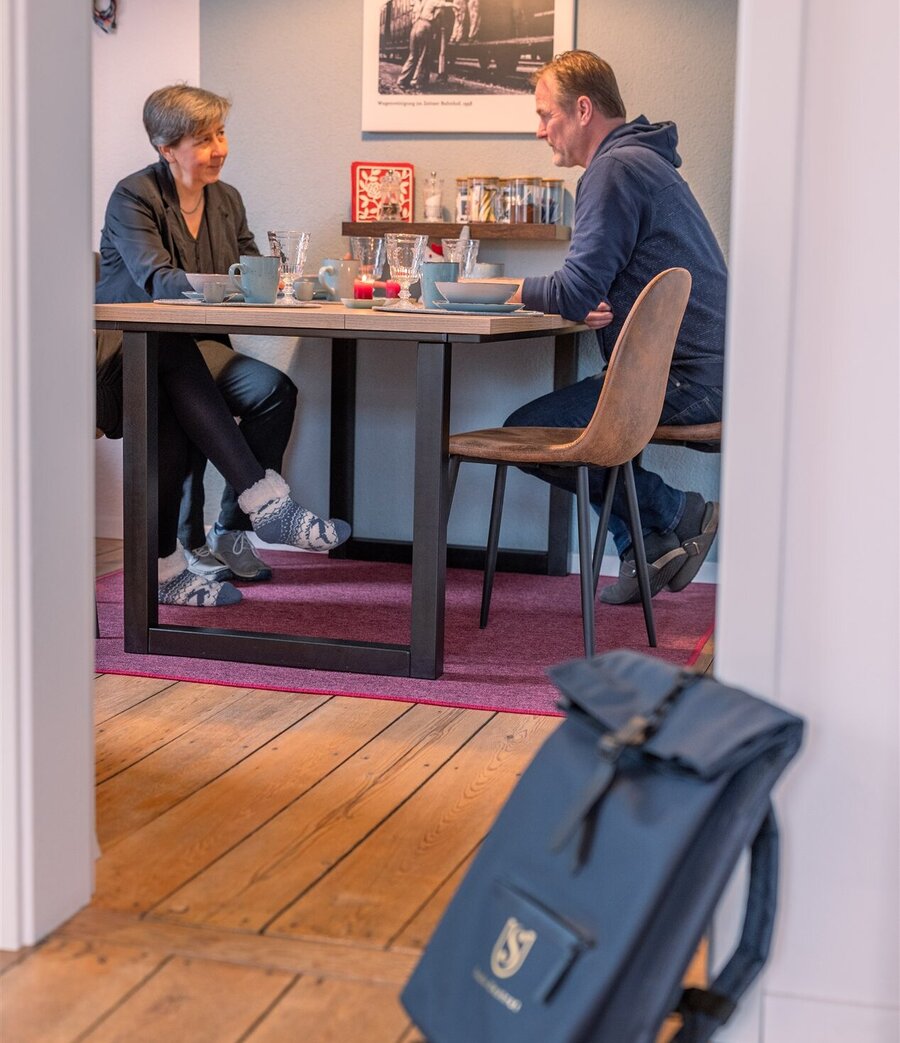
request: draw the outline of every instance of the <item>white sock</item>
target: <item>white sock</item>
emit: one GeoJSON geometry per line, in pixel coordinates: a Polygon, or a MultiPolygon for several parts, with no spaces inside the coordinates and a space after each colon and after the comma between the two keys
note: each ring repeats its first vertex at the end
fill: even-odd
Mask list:
{"type": "Polygon", "coordinates": [[[238,603],[242,598],[240,591],[228,582],[221,583],[202,578],[188,571],[184,549],[178,542],[174,553],[158,560],[158,603],[164,605],[188,605],[196,607],[215,607],[238,603]]]}
{"type": "Polygon", "coordinates": [[[184,549],[178,540],[176,543],[176,549],[173,553],[166,557],[158,559],[158,583],[162,584],[175,577],[187,567],[187,562],[184,549]]]}

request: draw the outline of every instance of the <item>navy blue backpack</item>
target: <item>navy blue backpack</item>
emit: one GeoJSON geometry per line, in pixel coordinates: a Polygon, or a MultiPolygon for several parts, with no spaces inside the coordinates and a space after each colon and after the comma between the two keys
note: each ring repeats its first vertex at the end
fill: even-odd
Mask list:
{"type": "Polygon", "coordinates": [[[703,1043],[725,1022],[767,958],[776,907],[778,839],[769,791],[800,746],[804,723],[799,718],[745,692],[645,656],[616,652],[555,667],[550,673],[563,695],[567,718],[541,748],[503,808],[402,994],[402,1003],[430,1043],[653,1043],[666,1016],[677,1011],[683,1020],[676,1043],[703,1043]],[[751,853],[747,907],[742,934],[734,953],[708,989],[684,989],[682,979],[741,854],[749,846],[751,853]]]}

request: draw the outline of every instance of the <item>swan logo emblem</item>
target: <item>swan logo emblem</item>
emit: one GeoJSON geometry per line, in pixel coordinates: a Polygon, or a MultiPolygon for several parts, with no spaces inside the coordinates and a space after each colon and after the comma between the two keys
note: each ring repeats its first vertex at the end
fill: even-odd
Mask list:
{"type": "Polygon", "coordinates": [[[494,945],[491,955],[491,970],[497,978],[506,979],[512,977],[519,971],[537,939],[537,931],[525,928],[515,917],[509,917],[504,925],[494,945]]]}

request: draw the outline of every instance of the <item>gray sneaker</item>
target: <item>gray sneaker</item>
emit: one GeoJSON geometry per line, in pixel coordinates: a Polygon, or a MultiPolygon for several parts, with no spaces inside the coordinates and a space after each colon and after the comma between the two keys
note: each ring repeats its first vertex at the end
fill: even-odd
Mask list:
{"type": "Polygon", "coordinates": [[[215,582],[220,582],[234,578],[232,570],[224,563],[214,556],[207,543],[197,548],[186,552],[187,566],[191,573],[208,581],[215,582]]]}
{"type": "Polygon", "coordinates": [[[257,555],[249,540],[247,531],[229,531],[219,532],[215,526],[208,534],[208,543],[213,554],[222,564],[226,565],[235,578],[242,580],[256,581],[269,580],[273,571],[257,555]]]}

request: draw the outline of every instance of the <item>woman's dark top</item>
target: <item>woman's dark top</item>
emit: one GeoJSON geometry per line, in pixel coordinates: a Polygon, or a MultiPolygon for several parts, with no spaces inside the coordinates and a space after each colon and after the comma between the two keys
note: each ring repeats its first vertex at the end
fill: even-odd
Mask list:
{"type": "MultiPolygon", "coordinates": [[[[206,186],[204,215],[196,240],[190,233],[182,217],[176,188],[167,164],[162,160],[119,181],[108,203],[101,239],[99,275],[95,290],[96,303],[146,302],[155,299],[177,299],[192,288],[184,272],[223,273],[241,256],[261,253],[248,226],[241,195],[233,186],[219,182],[206,186]]],[[[99,330],[96,337],[97,359],[97,426],[111,437],[121,437],[121,332],[99,330]]]]}

